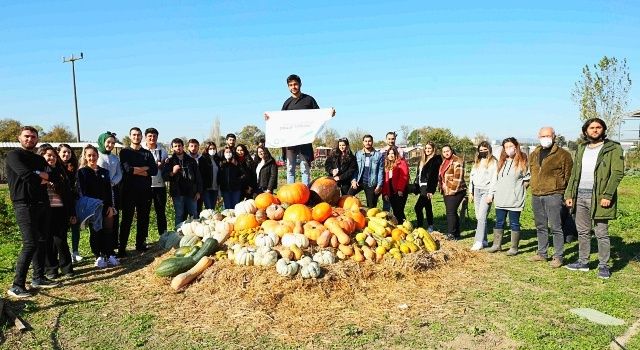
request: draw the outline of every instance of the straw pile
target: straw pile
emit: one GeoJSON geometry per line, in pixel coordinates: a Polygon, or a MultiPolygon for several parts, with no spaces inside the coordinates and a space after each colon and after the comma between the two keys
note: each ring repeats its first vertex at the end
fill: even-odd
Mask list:
{"type": "Polygon", "coordinates": [[[460,243],[446,241],[437,236],[442,244],[440,251],[429,253],[423,250],[406,256],[401,260],[386,259],[379,264],[344,261],[325,267],[322,277],[315,280],[304,280],[298,276],[292,279],[279,276],[274,267],[236,266],[227,260],[217,261],[183,292],[175,293],[168,286],[170,280],[156,277],[152,271],[167,255],[162,256],[133,276],[138,282],[129,292],[132,299],[145,303],[153,303],[148,296],[153,294],[167,312],[159,314],[159,323],[174,324],[204,332],[213,332],[223,339],[241,335],[258,339],[264,332],[284,340],[301,341],[324,338],[341,326],[366,327],[401,326],[407,322],[439,312],[444,317],[446,313],[457,312],[455,301],[443,309],[444,304],[453,299],[459,286],[472,282],[472,270],[487,267],[487,261],[482,255],[471,252],[460,243]],[[459,285],[449,283],[452,274],[459,285]]]}

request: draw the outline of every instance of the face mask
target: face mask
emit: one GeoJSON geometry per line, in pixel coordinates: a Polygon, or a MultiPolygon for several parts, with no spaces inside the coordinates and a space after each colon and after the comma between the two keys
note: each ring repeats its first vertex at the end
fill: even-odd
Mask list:
{"type": "Polygon", "coordinates": [[[505,152],[509,157],[513,157],[516,153],[514,148],[509,148],[511,149],[506,149],[505,152]]]}
{"type": "Polygon", "coordinates": [[[224,155],[225,159],[230,160],[232,158],[232,154],[230,153],[225,153],[224,155]]]}
{"type": "Polygon", "coordinates": [[[479,152],[478,154],[479,158],[487,158],[488,156],[488,151],[483,151],[485,152],[479,152]]]}
{"type": "Polygon", "coordinates": [[[550,137],[543,137],[539,139],[540,145],[544,148],[549,148],[553,143],[553,139],[550,137]]]}
{"type": "Polygon", "coordinates": [[[208,154],[211,156],[214,156],[215,154],[215,150],[208,150],[208,154]]]}

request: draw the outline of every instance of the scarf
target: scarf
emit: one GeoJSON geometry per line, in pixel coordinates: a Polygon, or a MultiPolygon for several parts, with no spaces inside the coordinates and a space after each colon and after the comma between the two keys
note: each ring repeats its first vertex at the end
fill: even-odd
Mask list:
{"type": "Polygon", "coordinates": [[[98,138],[98,149],[101,154],[110,154],[111,152],[106,150],[105,146],[105,142],[108,138],[113,136],[115,139],[115,137],[111,132],[107,131],[107,132],[100,134],[98,138]]]}

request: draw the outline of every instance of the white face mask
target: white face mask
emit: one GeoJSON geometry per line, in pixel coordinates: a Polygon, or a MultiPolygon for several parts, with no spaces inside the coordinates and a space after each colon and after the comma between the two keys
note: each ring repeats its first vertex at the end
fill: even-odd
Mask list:
{"type": "Polygon", "coordinates": [[[539,139],[540,145],[544,148],[550,148],[553,143],[553,139],[550,137],[542,137],[539,139]]]}
{"type": "Polygon", "coordinates": [[[215,151],[213,150],[208,150],[208,154],[211,156],[214,156],[215,155],[215,151]]]}
{"type": "Polygon", "coordinates": [[[232,157],[232,153],[224,153],[224,155],[225,159],[230,160],[232,157]]]}
{"type": "Polygon", "coordinates": [[[515,153],[515,148],[508,148],[510,149],[505,149],[505,154],[506,152],[507,156],[512,157],[514,156],[516,152],[515,153]]]}

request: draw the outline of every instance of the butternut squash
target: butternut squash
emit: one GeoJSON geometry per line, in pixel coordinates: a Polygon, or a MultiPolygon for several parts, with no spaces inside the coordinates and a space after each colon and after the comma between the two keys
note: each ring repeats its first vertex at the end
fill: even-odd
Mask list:
{"type": "Polygon", "coordinates": [[[299,248],[296,244],[292,244],[289,248],[294,255],[295,256],[295,260],[299,260],[302,258],[303,254],[303,252],[300,247],[299,248]]]}
{"type": "Polygon", "coordinates": [[[319,246],[323,248],[327,247],[330,245],[332,237],[333,236],[330,231],[326,230],[322,232],[316,241],[318,245],[319,246]]]}
{"type": "Polygon", "coordinates": [[[324,224],[329,230],[332,233],[336,236],[338,240],[341,244],[346,245],[350,243],[351,239],[348,234],[344,231],[339,222],[335,217],[331,217],[326,220],[324,224]]]}
{"type": "Polygon", "coordinates": [[[182,289],[204,272],[213,262],[214,260],[208,257],[209,256],[204,256],[191,268],[187,271],[177,275],[172,279],[171,283],[171,287],[176,291],[182,289]]]}
{"type": "Polygon", "coordinates": [[[354,254],[354,250],[352,246],[348,245],[342,245],[342,244],[338,246],[339,250],[340,251],[346,256],[351,256],[354,254]]]}

